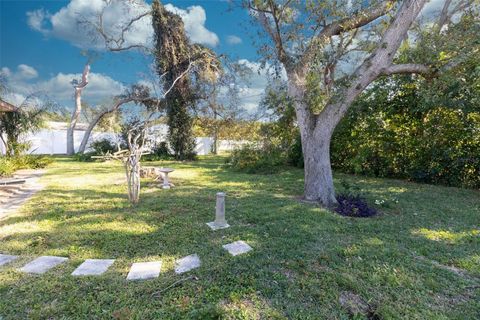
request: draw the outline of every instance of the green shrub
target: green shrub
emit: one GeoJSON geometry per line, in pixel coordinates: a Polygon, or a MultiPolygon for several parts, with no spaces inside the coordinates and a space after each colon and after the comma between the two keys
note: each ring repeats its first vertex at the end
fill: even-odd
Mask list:
{"type": "Polygon", "coordinates": [[[0,176],[11,176],[16,169],[16,167],[14,161],[11,160],[11,158],[1,157],[0,160],[0,176]]]}
{"type": "Polygon", "coordinates": [[[0,176],[11,176],[16,170],[23,169],[37,169],[45,167],[53,161],[50,157],[45,156],[31,155],[22,155],[24,156],[6,157],[0,157],[0,176]]]}
{"type": "Polygon", "coordinates": [[[252,145],[246,145],[238,149],[235,149],[226,160],[226,164],[230,167],[234,169],[248,173],[256,173],[269,174],[278,172],[280,170],[280,166],[285,164],[284,158],[279,150],[273,148],[265,150],[252,145]]]}
{"type": "Polygon", "coordinates": [[[164,141],[157,144],[152,148],[152,152],[149,154],[144,156],[143,159],[147,161],[152,161],[163,160],[172,159],[173,157],[168,146],[167,142],[164,141]]]}
{"type": "Polygon", "coordinates": [[[92,151],[81,153],[77,153],[72,157],[74,161],[85,162],[92,162],[96,160],[101,160],[93,158],[93,156],[102,156],[108,154],[106,153],[112,154],[117,151],[117,146],[110,140],[105,138],[103,139],[97,140],[91,143],[90,147],[92,151]]]}
{"type": "Polygon", "coordinates": [[[90,148],[92,149],[92,153],[96,155],[104,155],[108,153],[113,153],[117,151],[117,147],[113,142],[108,139],[104,138],[104,139],[97,140],[91,143],[90,148]]]}
{"type": "Polygon", "coordinates": [[[73,160],[81,162],[91,162],[95,161],[95,159],[91,157],[97,155],[95,152],[86,152],[84,153],[76,153],[73,157],[72,156],[73,160]]]}
{"type": "Polygon", "coordinates": [[[303,168],[304,166],[304,162],[302,146],[300,133],[298,132],[297,136],[294,142],[290,147],[288,150],[287,158],[287,162],[288,164],[296,167],[303,168]]]}
{"type": "Polygon", "coordinates": [[[331,147],[332,165],[335,169],[343,172],[382,177],[388,177],[406,179],[418,182],[470,188],[480,188],[480,136],[477,131],[480,126],[480,114],[476,112],[469,112],[439,107],[415,112],[398,107],[393,110],[387,112],[374,104],[350,110],[337,128],[333,137],[331,147]]]}

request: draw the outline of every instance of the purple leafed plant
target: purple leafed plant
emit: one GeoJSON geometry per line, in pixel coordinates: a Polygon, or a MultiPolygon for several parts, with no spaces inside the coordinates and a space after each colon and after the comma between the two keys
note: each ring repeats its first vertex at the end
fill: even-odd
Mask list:
{"type": "Polygon", "coordinates": [[[378,213],[376,209],[369,206],[365,199],[359,195],[341,194],[337,196],[338,205],[333,209],[338,213],[343,216],[356,217],[368,217],[376,215],[378,213]]]}

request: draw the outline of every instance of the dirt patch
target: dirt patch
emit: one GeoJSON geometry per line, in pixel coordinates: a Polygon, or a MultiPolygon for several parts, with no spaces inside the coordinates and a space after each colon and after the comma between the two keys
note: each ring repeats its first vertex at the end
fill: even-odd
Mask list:
{"type": "Polygon", "coordinates": [[[351,317],[355,317],[361,315],[367,317],[367,319],[378,320],[382,319],[375,313],[375,307],[367,303],[363,298],[356,294],[348,291],[345,291],[340,294],[339,298],[339,302],[342,307],[348,312],[351,317]]]}

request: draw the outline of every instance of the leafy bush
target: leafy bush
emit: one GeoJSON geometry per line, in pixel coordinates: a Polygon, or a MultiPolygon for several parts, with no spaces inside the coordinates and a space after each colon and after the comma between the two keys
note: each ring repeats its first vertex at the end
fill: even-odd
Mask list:
{"type": "Polygon", "coordinates": [[[331,146],[332,166],[341,172],[406,179],[418,182],[480,189],[480,136],[477,131],[480,126],[480,113],[474,109],[468,109],[425,106],[418,96],[418,84],[409,78],[401,78],[379,82],[361,97],[335,130],[331,146]]]}
{"type": "Polygon", "coordinates": [[[287,160],[288,164],[289,164],[296,167],[303,168],[304,166],[304,162],[302,146],[300,133],[298,133],[296,138],[294,142],[290,147],[287,154],[287,160]]]}
{"type": "Polygon", "coordinates": [[[53,161],[51,158],[45,156],[29,155],[23,155],[25,156],[5,157],[0,157],[0,176],[11,176],[16,170],[23,169],[36,169],[45,167],[53,161]]]}
{"type": "Polygon", "coordinates": [[[106,138],[98,140],[91,143],[90,147],[92,151],[81,153],[76,153],[73,157],[74,161],[85,162],[92,162],[96,160],[93,156],[100,156],[104,155],[108,153],[113,153],[117,151],[117,146],[110,140],[106,138]]]}
{"type": "Polygon", "coordinates": [[[95,159],[91,157],[97,155],[95,152],[86,152],[84,153],[77,153],[72,156],[73,160],[81,162],[91,162],[95,161],[95,159]]]}
{"type": "Polygon", "coordinates": [[[377,214],[377,209],[370,207],[366,201],[363,197],[359,195],[347,194],[339,194],[337,197],[338,204],[334,210],[341,215],[345,216],[354,217],[368,217],[373,216],[377,214]]]}
{"type": "Polygon", "coordinates": [[[97,155],[104,155],[108,153],[113,153],[117,151],[117,146],[110,140],[106,138],[99,140],[97,140],[91,143],[90,147],[93,151],[91,152],[97,155]]]}
{"type": "Polygon", "coordinates": [[[243,171],[247,173],[258,173],[269,174],[279,172],[281,164],[284,164],[284,159],[279,151],[275,149],[264,150],[252,145],[246,145],[238,149],[235,149],[226,160],[226,164],[230,167],[240,171],[243,171]]]}
{"type": "Polygon", "coordinates": [[[0,176],[11,176],[16,169],[16,166],[14,161],[12,161],[12,158],[0,157],[0,176]]]}
{"type": "Polygon", "coordinates": [[[154,146],[151,153],[147,155],[146,155],[142,158],[147,161],[152,161],[163,160],[172,159],[173,157],[168,146],[168,142],[162,141],[154,146]]]}

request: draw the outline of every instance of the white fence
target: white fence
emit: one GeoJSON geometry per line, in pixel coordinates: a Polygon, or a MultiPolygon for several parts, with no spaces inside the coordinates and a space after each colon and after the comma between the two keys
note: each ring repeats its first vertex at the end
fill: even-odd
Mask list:
{"type": "MultiPolygon", "coordinates": [[[[28,153],[35,154],[47,154],[51,155],[60,154],[66,154],[66,140],[67,134],[66,125],[57,123],[51,122],[48,128],[43,129],[33,134],[29,134],[23,139],[31,143],[31,147],[28,153]]],[[[198,155],[205,155],[210,154],[212,150],[213,140],[211,137],[196,137],[196,151],[198,155]]],[[[115,143],[118,138],[116,134],[107,132],[92,132],[87,147],[87,151],[91,142],[106,138],[115,143]]],[[[237,147],[246,143],[246,141],[219,140],[218,147],[218,151],[230,151],[237,147]]],[[[161,141],[165,141],[167,129],[166,126],[158,126],[152,130],[151,134],[155,134],[157,142],[161,141]]],[[[74,141],[75,151],[77,151],[83,138],[85,131],[81,130],[76,130],[74,136],[74,141]]],[[[5,146],[0,141],[0,153],[5,155],[5,146]]]]}

